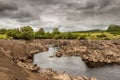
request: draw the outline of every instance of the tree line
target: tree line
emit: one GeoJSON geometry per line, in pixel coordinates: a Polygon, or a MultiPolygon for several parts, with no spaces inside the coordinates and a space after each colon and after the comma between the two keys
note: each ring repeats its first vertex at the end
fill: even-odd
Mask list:
{"type": "Polygon", "coordinates": [[[0,29],[0,34],[4,34],[8,36],[6,37],[10,37],[14,39],[23,39],[27,40],[36,39],[50,39],[55,37],[55,36],[60,34],[61,33],[58,28],[54,28],[52,32],[51,33],[49,32],[45,32],[43,28],[40,28],[38,31],[34,32],[31,26],[23,26],[25,27],[21,27],[19,30],[19,28],[13,29],[0,29]]]}
{"type": "MultiPolygon", "coordinates": [[[[90,36],[88,33],[90,32],[85,32],[87,34],[81,34],[84,33],[83,31],[81,32],[73,33],[75,32],[60,32],[58,28],[55,28],[51,31],[53,32],[45,32],[43,28],[40,28],[38,31],[34,32],[31,26],[22,26],[24,27],[13,29],[0,29],[0,34],[8,35],[7,36],[8,38],[19,39],[31,40],[32,39],[87,39],[85,38],[90,36]]],[[[110,25],[107,30],[104,31],[108,32],[114,34],[120,34],[120,26],[118,25],[110,25]]],[[[102,35],[98,35],[97,37],[102,37],[106,35],[100,34],[102,35]]],[[[102,33],[103,31],[97,30],[97,31],[102,33]]]]}

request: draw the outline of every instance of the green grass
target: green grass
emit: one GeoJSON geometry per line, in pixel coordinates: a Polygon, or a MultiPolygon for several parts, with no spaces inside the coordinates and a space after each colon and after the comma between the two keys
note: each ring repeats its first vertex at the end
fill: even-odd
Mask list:
{"type": "Polygon", "coordinates": [[[7,35],[1,34],[0,35],[0,39],[8,39],[7,35]]]}
{"type": "Polygon", "coordinates": [[[97,31],[99,32],[95,31],[97,32],[70,32],[74,35],[79,35],[78,40],[80,37],[84,37],[85,39],[98,40],[107,40],[116,39],[120,39],[120,35],[119,34],[115,35],[105,31],[97,31]]]}

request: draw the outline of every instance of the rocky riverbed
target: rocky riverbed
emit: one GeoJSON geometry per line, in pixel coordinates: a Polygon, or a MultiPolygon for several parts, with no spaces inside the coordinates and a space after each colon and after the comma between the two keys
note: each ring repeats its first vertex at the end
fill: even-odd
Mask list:
{"type": "Polygon", "coordinates": [[[66,56],[79,56],[81,57],[83,61],[85,61],[88,66],[89,67],[93,68],[94,67],[98,67],[106,65],[120,64],[120,40],[96,40],[98,41],[92,40],[80,40],[82,41],[76,40],[61,40],[59,41],[53,45],[57,46],[61,47],[60,48],[58,52],[56,54],[57,57],[66,56]]]}
{"type": "Polygon", "coordinates": [[[51,44],[55,46],[60,47],[60,48],[56,54],[57,57],[66,56],[79,56],[81,57],[83,61],[85,61],[88,66],[89,67],[93,68],[94,67],[98,67],[106,65],[120,64],[120,40],[36,40],[32,42],[36,42],[40,43],[39,42],[43,44],[51,44]]]}
{"type": "MultiPolygon", "coordinates": [[[[66,41],[62,40],[35,40],[31,41],[17,40],[0,40],[0,80],[97,80],[94,78],[89,78],[91,79],[84,77],[73,77],[65,73],[62,73],[51,70],[53,69],[44,70],[46,71],[41,71],[41,69],[36,65],[33,65],[32,62],[34,53],[35,54],[39,52],[47,51],[48,49],[49,48],[45,45],[54,44],[56,46],[60,46],[62,50],[62,48],[63,44],[65,48],[66,44],[66,41]],[[40,72],[37,71],[39,71],[40,69],[40,72]]],[[[71,42],[72,41],[67,41],[67,43],[71,42]]]]}
{"type": "Polygon", "coordinates": [[[97,80],[94,78],[88,78],[84,77],[84,75],[80,77],[76,77],[70,76],[70,75],[63,72],[58,72],[54,71],[51,69],[47,69],[42,71],[37,65],[33,65],[32,63],[33,57],[34,54],[48,50],[48,47],[45,45],[52,45],[60,47],[60,48],[56,54],[55,56],[59,57],[64,56],[80,56],[82,59],[88,66],[89,67],[98,67],[106,65],[120,64],[120,40],[96,40],[98,41],[92,40],[51,40],[48,39],[44,40],[34,40],[30,41],[18,40],[0,40],[0,80],[97,80]],[[40,69],[40,73],[39,71],[40,69]]]}

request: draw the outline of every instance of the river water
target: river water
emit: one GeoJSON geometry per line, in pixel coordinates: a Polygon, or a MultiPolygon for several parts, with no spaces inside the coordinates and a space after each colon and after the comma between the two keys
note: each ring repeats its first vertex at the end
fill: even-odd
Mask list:
{"type": "Polygon", "coordinates": [[[85,63],[84,63],[80,57],[59,57],[61,58],[55,57],[51,58],[50,56],[56,55],[54,54],[57,52],[58,48],[56,47],[49,46],[49,50],[48,51],[39,53],[34,55],[34,64],[36,64],[42,68],[44,69],[45,68],[52,68],[54,70],[61,71],[65,71],[65,72],[70,74],[74,76],[80,76],[78,75],[82,76],[81,75],[89,77],[95,77],[99,80],[120,80],[120,66],[115,65],[113,66],[109,66],[97,68],[92,68],[92,69],[87,67],[85,63]]]}

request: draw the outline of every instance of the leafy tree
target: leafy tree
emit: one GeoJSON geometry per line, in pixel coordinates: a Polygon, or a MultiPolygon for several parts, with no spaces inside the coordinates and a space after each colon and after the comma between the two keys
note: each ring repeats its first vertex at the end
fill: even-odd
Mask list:
{"type": "Polygon", "coordinates": [[[118,25],[110,25],[107,30],[107,31],[112,33],[115,34],[120,34],[120,26],[118,25]]]}
{"type": "Polygon", "coordinates": [[[15,39],[19,39],[20,37],[20,33],[19,29],[8,29],[6,32],[7,36],[12,37],[15,39]]]}
{"type": "Polygon", "coordinates": [[[13,29],[13,36],[11,36],[15,39],[21,39],[20,34],[21,36],[21,33],[19,29],[17,28],[18,29],[13,29]]]}
{"type": "Polygon", "coordinates": [[[35,37],[36,39],[40,39],[45,37],[45,32],[43,28],[41,28],[36,32],[35,33],[35,37]]]}
{"type": "Polygon", "coordinates": [[[40,35],[44,35],[45,33],[44,29],[42,28],[40,28],[38,32],[40,35]]]}
{"type": "Polygon", "coordinates": [[[60,34],[60,32],[58,28],[54,28],[52,33],[54,34],[52,35],[60,34]]]}
{"type": "Polygon", "coordinates": [[[30,40],[34,38],[34,33],[32,27],[28,26],[25,26],[20,28],[21,34],[22,35],[20,35],[22,39],[30,40]]]}
{"type": "Polygon", "coordinates": [[[53,35],[49,32],[48,31],[45,35],[45,39],[52,39],[53,37],[53,35]]]}
{"type": "Polygon", "coordinates": [[[0,34],[5,34],[7,30],[3,28],[4,29],[0,29],[0,34]]]}

